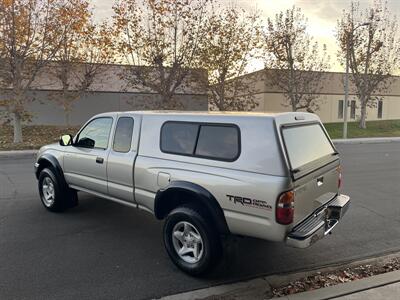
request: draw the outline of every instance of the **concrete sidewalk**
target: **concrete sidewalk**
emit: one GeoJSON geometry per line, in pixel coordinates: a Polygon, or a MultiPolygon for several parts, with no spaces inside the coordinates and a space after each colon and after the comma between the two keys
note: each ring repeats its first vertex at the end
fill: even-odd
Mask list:
{"type": "Polygon", "coordinates": [[[33,157],[37,155],[38,150],[12,150],[10,151],[0,151],[0,158],[19,157],[33,157]]]}
{"type": "Polygon", "coordinates": [[[374,143],[372,144],[379,143],[383,143],[400,142],[400,137],[379,137],[381,138],[375,137],[377,138],[358,138],[338,139],[333,139],[332,141],[336,144],[367,144],[374,143]]]}

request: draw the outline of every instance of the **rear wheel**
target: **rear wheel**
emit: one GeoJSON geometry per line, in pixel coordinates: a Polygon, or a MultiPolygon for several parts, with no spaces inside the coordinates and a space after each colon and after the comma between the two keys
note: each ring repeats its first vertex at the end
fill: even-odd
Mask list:
{"type": "Polygon", "coordinates": [[[206,214],[199,209],[194,207],[188,207],[185,206],[174,209],[168,216],[164,225],[164,245],[172,261],[182,270],[191,275],[200,275],[205,273],[215,266],[220,258],[222,253],[222,249],[220,237],[216,229],[211,226],[206,214]]]}
{"type": "Polygon", "coordinates": [[[76,206],[78,203],[77,195],[76,191],[72,190],[67,187],[63,188],[61,184],[57,179],[55,175],[53,170],[46,168],[40,172],[38,183],[39,192],[42,203],[48,211],[57,212],[62,212],[68,208],[76,206]]]}

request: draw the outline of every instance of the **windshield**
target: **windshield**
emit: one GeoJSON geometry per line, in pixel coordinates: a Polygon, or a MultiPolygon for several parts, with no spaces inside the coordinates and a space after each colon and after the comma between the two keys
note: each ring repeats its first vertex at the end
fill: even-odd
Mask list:
{"type": "Polygon", "coordinates": [[[282,133],[292,170],[297,169],[308,163],[309,163],[327,155],[335,153],[335,150],[327,137],[320,124],[307,124],[298,126],[284,127],[282,133]]]}

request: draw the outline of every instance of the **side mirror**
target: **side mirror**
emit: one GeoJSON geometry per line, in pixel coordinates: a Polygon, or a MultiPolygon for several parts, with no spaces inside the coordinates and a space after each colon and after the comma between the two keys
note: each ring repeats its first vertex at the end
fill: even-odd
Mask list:
{"type": "Polygon", "coordinates": [[[62,135],[59,141],[59,144],[62,146],[67,146],[72,145],[72,139],[73,139],[72,135],[68,134],[66,135],[62,135]]]}

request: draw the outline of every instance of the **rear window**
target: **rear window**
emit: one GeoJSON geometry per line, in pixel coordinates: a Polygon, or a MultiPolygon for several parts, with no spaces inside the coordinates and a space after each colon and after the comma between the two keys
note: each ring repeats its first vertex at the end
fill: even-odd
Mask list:
{"type": "Polygon", "coordinates": [[[320,124],[307,124],[309,125],[282,127],[282,133],[285,144],[288,157],[289,158],[292,170],[297,169],[309,163],[328,155],[334,154],[335,150],[328,139],[320,124]]]}

